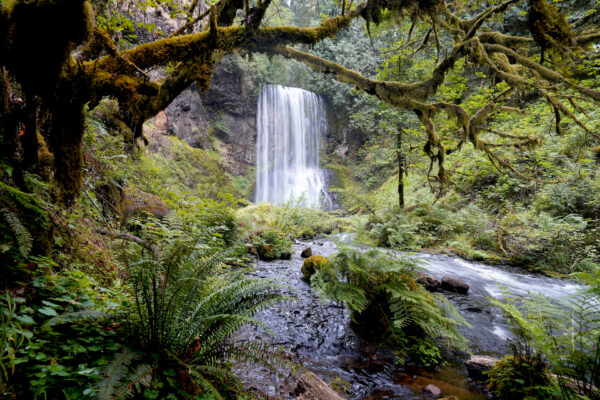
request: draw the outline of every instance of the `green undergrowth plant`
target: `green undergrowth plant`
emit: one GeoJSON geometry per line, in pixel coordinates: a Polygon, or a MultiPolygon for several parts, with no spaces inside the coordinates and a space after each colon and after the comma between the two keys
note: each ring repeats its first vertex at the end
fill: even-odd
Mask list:
{"type": "Polygon", "coordinates": [[[50,224],[49,212],[56,209],[49,201],[50,196],[48,185],[40,181],[39,177],[31,174],[25,174],[26,184],[33,189],[29,194],[18,188],[2,182],[0,173],[0,267],[2,278],[5,284],[10,280],[24,279],[30,273],[22,268],[30,256],[47,251],[51,243],[49,234],[50,224]]]}
{"type": "Polygon", "coordinates": [[[414,260],[394,256],[374,249],[366,252],[343,247],[311,278],[311,285],[325,297],[345,303],[351,314],[352,321],[360,333],[367,337],[380,339],[399,352],[400,357],[409,356],[429,366],[436,364],[441,360],[437,348],[441,345],[463,348],[466,342],[456,329],[461,325],[468,325],[446,298],[439,294],[427,292],[423,287],[415,282],[416,271],[419,267],[414,260]]]}
{"type": "Polygon", "coordinates": [[[538,400],[557,398],[553,396],[553,391],[549,388],[551,381],[547,366],[541,356],[526,356],[521,354],[513,356],[506,356],[498,362],[489,373],[489,390],[494,395],[494,399],[503,400],[515,400],[526,399],[531,400],[540,399],[538,400]]]}
{"type": "MultiPolygon", "coordinates": [[[[9,375],[7,384],[9,393],[17,393],[19,398],[44,399],[91,399],[95,393],[94,386],[101,380],[103,367],[109,363],[115,352],[122,348],[122,336],[118,331],[119,325],[112,319],[127,300],[117,282],[113,288],[102,288],[87,275],[70,271],[60,275],[52,273],[41,274],[32,280],[24,297],[14,297],[16,305],[13,309],[15,325],[13,331],[25,338],[12,341],[13,345],[20,344],[13,354],[14,374],[9,375]]],[[[39,264],[52,261],[37,260],[39,264]]]]}
{"type": "Polygon", "coordinates": [[[520,387],[523,393],[537,392],[543,386],[541,393],[549,393],[545,398],[570,399],[596,399],[600,397],[600,360],[598,350],[600,346],[600,319],[598,315],[600,276],[597,269],[591,273],[579,273],[575,276],[586,284],[586,288],[558,303],[541,295],[530,296],[519,301],[505,292],[504,301],[492,299],[492,303],[501,309],[511,324],[514,338],[511,343],[513,350],[513,362],[507,363],[506,367],[490,377],[494,390],[500,391],[505,398],[520,387]],[[526,378],[511,375],[516,368],[529,369],[536,367],[536,374],[530,371],[533,380],[521,381],[526,378]],[[543,384],[539,377],[553,373],[551,380],[543,384]]]}
{"type": "Polygon", "coordinates": [[[417,204],[409,206],[402,210],[396,208],[384,209],[369,217],[368,222],[358,231],[357,240],[371,245],[402,250],[437,249],[448,249],[468,259],[487,260],[497,259],[500,252],[495,238],[494,223],[487,214],[474,204],[470,204],[465,207],[458,207],[450,202],[441,205],[417,204]]]}
{"type": "Polygon", "coordinates": [[[498,230],[501,236],[501,241],[506,252],[517,261],[542,271],[547,270],[565,274],[582,271],[587,272],[596,269],[600,260],[600,242],[598,238],[597,222],[584,219],[581,215],[573,214],[560,217],[553,216],[545,212],[536,213],[532,210],[519,210],[514,213],[507,213],[500,221],[498,230]]]}
{"type": "Polygon", "coordinates": [[[222,263],[227,254],[204,249],[197,240],[190,240],[164,250],[160,258],[142,257],[132,262],[129,267],[130,275],[129,280],[133,291],[134,303],[128,319],[130,328],[132,345],[137,344],[140,351],[147,355],[154,355],[157,368],[154,373],[155,379],[170,383],[157,391],[163,395],[177,389],[190,395],[210,394],[218,398],[228,398],[241,391],[239,383],[228,367],[231,361],[264,361],[268,364],[277,361],[277,353],[260,344],[237,343],[231,338],[243,324],[263,325],[260,321],[253,318],[256,313],[283,299],[276,285],[271,281],[246,278],[242,273],[227,270],[222,263]]]}
{"type": "Polygon", "coordinates": [[[337,231],[344,230],[345,220],[331,212],[323,211],[316,208],[306,207],[299,202],[289,202],[281,205],[275,205],[268,203],[263,203],[256,205],[252,205],[238,210],[236,214],[242,226],[249,230],[272,229],[280,231],[288,235],[299,238],[308,239],[321,234],[330,234],[337,231]]]}
{"type": "Polygon", "coordinates": [[[286,258],[291,254],[292,246],[292,242],[289,237],[289,236],[278,230],[262,230],[253,234],[252,238],[252,245],[256,250],[260,258],[264,260],[272,260],[286,258]]]}

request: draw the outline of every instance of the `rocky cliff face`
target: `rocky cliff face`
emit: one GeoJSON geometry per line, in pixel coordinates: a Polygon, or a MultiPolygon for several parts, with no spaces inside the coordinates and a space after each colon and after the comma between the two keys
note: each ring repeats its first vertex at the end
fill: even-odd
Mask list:
{"type": "MultiPolygon", "coordinates": [[[[216,68],[210,91],[201,94],[200,89],[193,85],[176,98],[167,108],[153,119],[155,127],[149,135],[153,140],[161,142],[160,135],[175,135],[194,147],[205,148],[215,145],[213,138],[219,139],[219,149],[223,152],[230,171],[237,175],[246,175],[249,167],[255,165],[256,109],[256,86],[252,71],[238,56],[232,55],[224,58],[216,68]]],[[[141,43],[159,39],[173,33],[186,22],[185,15],[174,13],[172,8],[165,3],[139,11],[132,17],[140,26],[135,29],[136,41],[141,43]],[[150,32],[141,26],[155,26],[150,32]]],[[[130,9],[127,0],[119,5],[115,11],[128,15],[130,9]]],[[[202,12],[208,8],[205,1],[199,0],[196,12],[202,12]]],[[[175,3],[182,7],[188,7],[192,0],[176,0],[175,3]]],[[[163,71],[151,71],[152,76],[159,77],[163,71]]],[[[195,32],[202,30],[204,25],[199,24],[194,28],[195,32]]],[[[116,31],[117,39],[122,35],[116,31]]]]}
{"type": "Polygon", "coordinates": [[[203,93],[194,85],[187,89],[171,103],[167,109],[154,118],[154,124],[164,135],[175,135],[184,140],[192,146],[204,148],[212,145],[212,138],[216,138],[224,144],[221,148],[231,172],[237,175],[246,175],[249,167],[255,166],[256,114],[256,84],[249,69],[244,67],[244,62],[235,56],[227,56],[216,68],[210,91],[203,93]]]}

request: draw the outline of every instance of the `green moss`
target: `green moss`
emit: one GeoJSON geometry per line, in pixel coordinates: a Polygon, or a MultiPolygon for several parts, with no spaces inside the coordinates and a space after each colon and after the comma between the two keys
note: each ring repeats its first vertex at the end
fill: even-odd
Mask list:
{"type": "Polygon", "coordinates": [[[305,259],[301,268],[304,280],[309,281],[312,276],[326,264],[329,263],[329,258],[322,256],[315,255],[305,259]]]}
{"type": "Polygon", "coordinates": [[[564,14],[559,11],[557,7],[549,3],[545,0],[531,0],[528,16],[528,25],[533,37],[540,46],[544,49],[556,48],[561,52],[574,46],[574,37],[569,24],[564,14]]]}

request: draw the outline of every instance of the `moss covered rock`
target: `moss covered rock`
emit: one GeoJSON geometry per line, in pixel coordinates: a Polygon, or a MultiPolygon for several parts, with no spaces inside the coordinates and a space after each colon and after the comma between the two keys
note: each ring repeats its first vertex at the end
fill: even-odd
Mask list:
{"type": "Polygon", "coordinates": [[[310,281],[311,276],[325,264],[329,262],[328,258],[322,256],[314,255],[306,258],[302,266],[301,270],[303,274],[303,280],[310,281]]]}
{"type": "Polygon", "coordinates": [[[259,244],[257,248],[256,248],[259,258],[264,261],[271,261],[277,258],[274,251],[273,246],[269,244],[259,244]]]}
{"type": "Polygon", "coordinates": [[[161,218],[165,217],[169,213],[169,208],[165,202],[158,196],[145,192],[134,187],[126,187],[124,190],[124,194],[122,206],[122,216],[124,220],[139,215],[143,212],[146,212],[153,215],[154,217],[161,218]]]}

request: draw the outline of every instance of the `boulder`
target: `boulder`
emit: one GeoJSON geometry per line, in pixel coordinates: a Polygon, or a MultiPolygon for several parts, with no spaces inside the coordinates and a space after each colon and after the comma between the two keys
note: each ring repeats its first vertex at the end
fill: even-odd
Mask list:
{"type": "Polygon", "coordinates": [[[422,285],[426,290],[430,292],[434,292],[438,290],[440,286],[440,282],[438,280],[431,276],[424,274],[419,274],[416,280],[416,282],[422,285]]]}
{"type": "Polygon", "coordinates": [[[157,114],[156,114],[152,121],[155,127],[159,129],[162,132],[167,132],[169,128],[169,122],[167,114],[163,111],[161,111],[157,114]]]}
{"type": "Polygon", "coordinates": [[[256,248],[257,252],[260,259],[264,261],[271,261],[275,259],[272,246],[268,244],[261,244],[256,248]]]}
{"type": "Polygon", "coordinates": [[[440,388],[432,384],[428,384],[423,391],[426,394],[437,399],[438,398],[440,397],[442,392],[440,388]]]}
{"type": "Polygon", "coordinates": [[[124,189],[122,203],[122,216],[123,220],[140,215],[143,211],[151,214],[157,218],[163,218],[169,213],[169,208],[165,202],[158,196],[145,192],[134,187],[126,187],[124,189]]]}
{"type": "Polygon", "coordinates": [[[285,260],[290,260],[292,255],[291,252],[283,252],[280,257],[280,259],[285,260]]]}
{"type": "Polygon", "coordinates": [[[311,247],[306,247],[301,253],[301,257],[303,258],[307,258],[312,256],[312,251],[311,247]]]}
{"type": "Polygon", "coordinates": [[[469,285],[464,281],[458,278],[446,276],[445,275],[442,279],[441,285],[442,289],[449,291],[463,294],[467,294],[469,290],[469,285]]]}
{"type": "Polygon", "coordinates": [[[322,380],[318,376],[308,371],[303,374],[294,390],[291,394],[293,395],[295,400],[345,400],[341,396],[332,389],[322,380]]]}
{"type": "Polygon", "coordinates": [[[311,256],[305,259],[301,269],[303,276],[303,280],[310,281],[311,276],[324,264],[329,261],[326,257],[315,255],[316,256],[311,256]]]}
{"type": "Polygon", "coordinates": [[[475,380],[482,381],[486,381],[487,377],[486,372],[491,370],[499,360],[499,359],[493,357],[482,355],[473,355],[464,363],[468,372],[469,377],[475,380]]]}

